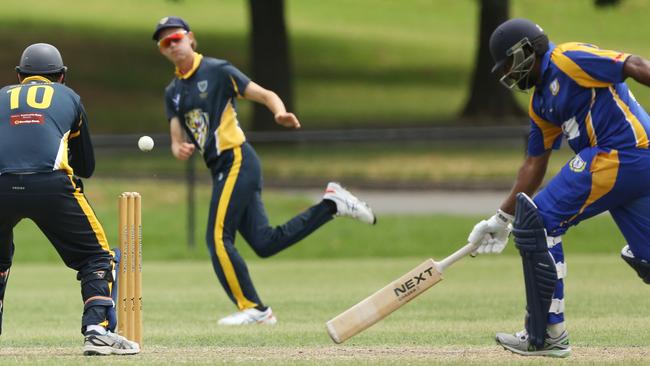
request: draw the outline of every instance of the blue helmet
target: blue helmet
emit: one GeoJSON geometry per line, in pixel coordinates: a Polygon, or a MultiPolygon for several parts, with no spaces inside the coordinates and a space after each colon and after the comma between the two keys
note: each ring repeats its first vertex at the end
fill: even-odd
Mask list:
{"type": "Polygon", "coordinates": [[[490,52],[495,62],[492,72],[505,71],[503,76],[500,81],[508,88],[512,88],[516,86],[520,89],[529,89],[531,86],[528,77],[534,65],[535,57],[544,55],[549,50],[549,39],[540,26],[526,19],[521,19],[515,18],[507,21],[498,26],[491,35],[489,43],[490,52]]]}

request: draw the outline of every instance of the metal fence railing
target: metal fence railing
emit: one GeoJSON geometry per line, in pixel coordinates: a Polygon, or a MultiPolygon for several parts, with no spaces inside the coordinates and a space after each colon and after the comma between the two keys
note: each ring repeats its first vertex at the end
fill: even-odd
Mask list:
{"type": "MultiPolygon", "coordinates": [[[[313,142],[347,142],[362,141],[366,142],[389,141],[462,141],[519,140],[527,134],[528,126],[524,125],[514,126],[470,126],[448,127],[396,128],[368,129],[303,130],[281,131],[250,131],[246,132],[247,139],[254,143],[313,142]]],[[[128,134],[126,135],[97,135],[93,137],[94,145],[98,148],[130,148],[136,145],[140,135],[136,134],[128,134]]],[[[169,134],[151,134],[157,145],[168,146],[170,141],[169,134]]]]}
{"type": "MultiPolygon", "coordinates": [[[[250,131],[246,132],[247,139],[253,143],[317,143],[376,142],[436,141],[472,143],[481,142],[502,142],[507,141],[519,143],[527,136],[528,126],[462,126],[456,127],[389,128],[376,129],[303,130],[283,131],[250,131]]],[[[192,247],[195,245],[196,209],[196,187],[197,181],[196,162],[200,158],[194,157],[186,161],[186,166],[184,170],[186,189],[188,215],[187,220],[187,244],[192,247]]],[[[92,142],[98,151],[126,151],[130,149],[137,149],[137,142],[141,135],[137,134],[127,134],[123,135],[95,135],[92,142]]],[[[162,151],[167,155],[170,143],[169,133],[150,134],[156,145],[155,151],[162,151]]]]}

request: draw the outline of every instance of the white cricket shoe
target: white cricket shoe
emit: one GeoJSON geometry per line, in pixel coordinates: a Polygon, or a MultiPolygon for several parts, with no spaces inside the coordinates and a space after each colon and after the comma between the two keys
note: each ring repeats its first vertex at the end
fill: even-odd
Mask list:
{"type": "Polygon", "coordinates": [[[331,200],[336,204],[337,210],[336,216],[345,216],[353,218],[368,224],[375,224],[377,220],[370,207],[364,202],[360,200],[345,189],[339,184],[335,182],[329,182],[324,194],[323,199],[331,200]]]}
{"type": "Polygon", "coordinates": [[[237,325],[260,324],[264,324],[273,325],[277,323],[277,320],[273,313],[271,308],[269,306],[265,311],[261,311],[257,309],[253,308],[246,309],[232,314],[221,319],[218,322],[219,325],[237,325]]]}
{"type": "Polygon", "coordinates": [[[129,340],[122,336],[112,332],[108,331],[104,334],[94,331],[86,331],[83,350],[84,355],[109,355],[113,354],[118,355],[132,355],[140,352],[140,348],[138,343],[129,340]]]}
{"type": "Polygon", "coordinates": [[[504,349],[523,356],[540,356],[564,358],[569,356],[571,352],[571,348],[569,344],[568,332],[564,330],[561,335],[556,338],[552,338],[547,333],[542,348],[537,348],[529,343],[529,335],[525,329],[514,334],[504,333],[497,333],[495,338],[498,345],[501,345],[504,349]]]}

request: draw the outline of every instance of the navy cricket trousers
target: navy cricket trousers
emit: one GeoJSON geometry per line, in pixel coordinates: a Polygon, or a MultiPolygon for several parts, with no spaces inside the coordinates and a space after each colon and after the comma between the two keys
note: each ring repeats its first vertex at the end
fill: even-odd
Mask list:
{"type": "Polygon", "coordinates": [[[235,247],[236,233],[238,230],[259,257],[269,257],[296,243],[333,218],[334,213],[331,206],[322,201],[294,217],[284,224],[276,227],[271,227],[261,199],[262,181],[260,162],[253,148],[247,142],[241,146],[222,152],[217,163],[211,169],[213,177],[213,189],[207,228],[206,240],[216,275],[229,297],[240,310],[263,305],[256,291],[245,263],[235,247]]]}
{"type": "MultiPolygon", "coordinates": [[[[104,299],[104,303],[110,302],[110,285],[107,278],[103,281],[83,281],[94,273],[101,272],[111,274],[113,267],[113,253],[109,248],[104,231],[84,195],[80,180],[72,177],[62,170],[48,173],[20,174],[0,174],[0,273],[11,268],[14,249],[13,229],[18,222],[25,218],[31,219],[40,229],[49,240],[68,267],[77,271],[77,278],[82,281],[82,299],[88,306],[88,300],[104,299]]],[[[86,305],[82,322],[82,328],[87,325],[103,323],[106,319],[106,306],[95,306],[90,308],[86,305]]]]}

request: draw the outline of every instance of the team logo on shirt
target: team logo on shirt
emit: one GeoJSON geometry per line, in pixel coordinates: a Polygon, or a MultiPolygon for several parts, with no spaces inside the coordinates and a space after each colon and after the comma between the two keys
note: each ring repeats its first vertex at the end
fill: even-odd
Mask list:
{"type": "Polygon", "coordinates": [[[559,83],[557,79],[555,79],[550,83],[549,87],[550,91],[553,96],[556,96],[558,93],[560,88],[559,83]]]}
{"type": "Polygon", "coordinates": [[[583,172],[586,166],[586,162],[579,156],[581,155],[576,155],[569,163],[569,168],[573,171],[577,173],[583,172]]]}
{"type": "Polygon", "coordinates": [[[208,81],[206,80],[202,80],[197,83],[197,87],[200,92],[199,96],[201,97],[199,98],[206,99],[208,94],[207,91],[206,93],[208,86],[208,81]]]}
{"type": "Polygon", "coordinates": [[[185,123],[191,132],[194,140],[197,143],[200,150],[203,154],[203,150],[207,137],[209,122],[209,115],[201,109],[194,109],[185,114],[185,123]]]}

